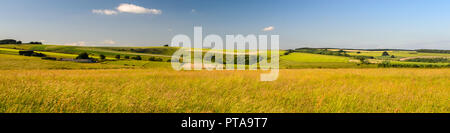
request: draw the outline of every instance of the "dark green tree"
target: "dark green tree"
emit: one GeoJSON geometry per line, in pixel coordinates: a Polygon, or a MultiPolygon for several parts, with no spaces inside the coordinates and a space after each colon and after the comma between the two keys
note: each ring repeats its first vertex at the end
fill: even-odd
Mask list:
{"type": "Polygon", "coordinates": [[[89,54],[85,52],[81,53],[75,58],[78,59],[90,59],[89,56],[89,54]]]}
{"type": "Polygon", "coordinates": [[[100,57],[100,59],[104,60],[106,57],[105,55],[101,54],[100,57]]]}
{"type": "Polygon", "coordinates": [[[385,50],[382,54],[382,56],[389,56],[389,53],[386,51],[385,50]]]}
{"type": "Polygon", "coordinates": [[[132,57],[132,59],[137,60],[142,60],[141,56],[137,55],[139,56],[132,57]]]}

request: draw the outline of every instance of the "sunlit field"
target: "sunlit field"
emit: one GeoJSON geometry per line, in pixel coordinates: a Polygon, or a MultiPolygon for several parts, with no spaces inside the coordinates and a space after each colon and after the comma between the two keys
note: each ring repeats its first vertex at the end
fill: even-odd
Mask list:
{"type": "Polygon", "coordinates": [[[259,82],[260,71],[178,71],[159,68],[160,69],[123,69],[101,70],[0,70],[0,112],[4,113],[31,112],[47,113],[74,112],[78,113],[91,112],[155,112],[159,113],[176,112],[231,112],[235,113],[248,112],[284,113],[293,112],[408,112],[439,112],[446,113],[450,112],[449,96],[450,98],[450,69],[299,69],[281,70],[278,80],[271,82],[259,82]]]}
{"type": "Polygon", "coordinates": [[[119,113],[123,112],[156,113],[188,112],[201,113],[205,112],[228,113],[322,113],[337,112],[341,113],[352,112],[357,113],[378,112],[382,113],[393,112],[403,113],[422,112],[429,112],[450,113],[450,70],[448,62],[429,63],[425,62],[410,62],[399,60],[405,57],[419,57],[429,55],[445,58],[450,54],[430,53],[418,53],[414,51],[388,51],[396,58],[386,57],[381,57],[382,51],[362,51],[358,54],[354,51],[348,51],[349,55],[373,55],[378,62],[389,60],[391,64],[434,66],[430,68],[421,67],[415,68],[380,68],[377,63],[361,63],[356,57],[317,54],[297,52],[284,54],[288,51],[280,51],[280,69],[279,78],[272,82],[260,82],[260,74],[268,71],[216,71],[176,71],[171,68],[170,56],[178,48],[166,47],[92,47],[41,45],[0,45],[0,113],[70,113],[119,113]],[[91,58],[95,58],[98,63],[80,63],[69,61],[48,60],[40,57],[19,55],[20,50],[31,50],[44,54],[48,57],[72,59],[77,57],[79,53],[87,52],[91,58]],[[100,59],[100,55],[105,55],[106,59],[100,59]],[[131,58],[141,56],[141,60],[131,58]]]}

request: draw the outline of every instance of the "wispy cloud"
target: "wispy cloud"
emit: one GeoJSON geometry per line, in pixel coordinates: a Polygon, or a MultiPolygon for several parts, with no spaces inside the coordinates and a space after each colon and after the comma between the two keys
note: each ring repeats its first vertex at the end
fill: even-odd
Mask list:
{"type": "Polygon", "coordinates": [[[155,14],[157,15],[162,14],[162,11],[158,9],[150,9],[139,6],[132,4],[123,3],[119,5],[116,9],[120,12],[128,13],[141,14],[155,14]]]}
{"type": "Polygon", "coordinates": [[[77,46],[115,46],[117,43],[115,41],[111,40],[104,40],[102,41],[81,41],[69,43],[65,43],[61,45],[77,46]]]}
{"type": "Polygon", "coordinates": [[[104,10],[100,9],[95,9],[91,11],[93,12],[92,13],[96,14],[107,15],[116,15],[119,13],[117,11],[105,9],[104,10]]]}
{"type": "Polygon", "coordinates": [[[191,13],[196,13],[197,12],[196,9],[191,9],[191,13]]]}
{"type": "Polygon", "coordinates": [[[266,27],[261,30],[263,31],[271,31],[275,29],[273,26],[268,26],[270,27],[266,27]]]}
{"type": "Polygon", "coordinates": [[[100,43],[102,44],[110,44],[108,45],[116,44],[116,42],[112,40],[104,40],[104,41],[100,43]]]}
{"type": "Polygon", "coordinates": [[[78,41],[80,42],[66,43],[62,45],[78,46],[86,46],[86,42],[84,41],[78,41]]]}

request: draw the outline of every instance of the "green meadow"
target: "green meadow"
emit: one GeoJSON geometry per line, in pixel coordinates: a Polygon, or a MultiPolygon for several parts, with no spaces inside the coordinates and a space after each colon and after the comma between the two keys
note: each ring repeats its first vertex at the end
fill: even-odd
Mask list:
{"type": "MultiPolygon", "coordinates": [[[[426,68],[379,68],[378,63],[371,63],[365,64],[353,57],[294,52],[286,55],[280,50],[280,72],[277,80],[270,82],[261,82],[259,78],[260,74],[269,72],[262,70],[251,71],[227,70],[176,71],[171,68],[171,63],[167,61],[178,48],[166,47],[93,47],[42,45],[0,45],[0,113],[125,113],[129,112],[144,113],[171,113],[175,112],[184,113],[188,112],[199,113],[278,113],[347,113],[351,112],[360,113],[414,113],[450,113],[449,99],[450,95],[450,69],[446,63],[407,62],[399,59],[410,57],[433,56],[446,58],[449,54],[431,53],[423,53],[411,51],[387,51],[399,57],[391,59],[375,58],[375,62],[384,62],[388,61],[392,64],[423,65],[440,65],[440,67],[426,68]],[[80,63],[68,61],[49,60],[31,56],[22,56],[17,53],[21,50],[31,50],[44,54],[48,57],[63,58],[76,58],[79,53],[86,52],[92,57],[98,59],[99,63],[80,63]],[[125,56],[143,56],[142,60],[122,58],[125,56]],[[151,57],[164,59],[160,61],[148,61],[151,57]],[[105,60],[99,59],[100,55],[106,55],[105,60]],[[115,55],[120,55],[121,59],[116,59],[115,55]]],[[[380,56],[383,51],[362,51],[357,55],[380,56]]],[[[358,54],[353,51],[348,51],[349,55],[358,54]]]]}

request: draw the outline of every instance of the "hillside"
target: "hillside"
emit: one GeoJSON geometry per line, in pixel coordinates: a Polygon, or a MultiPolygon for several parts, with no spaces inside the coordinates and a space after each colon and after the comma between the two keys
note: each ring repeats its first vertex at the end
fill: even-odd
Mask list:
{"type": "MultiPolygon", "coordinates": [[[[332,49],[302,49],[298,50],[287,50],[289,51],[281,50],[280,53],[280,68],[286,69],[307,68],[364,68],[387,67],[450,67],[450,62],[438,62],[432,63],[419,61],[426,60],[421,58],[450,58],[450,54],[442,53],[425,53],[414,51],[403,51],[399,50],[391,51],[386,51],[391,56],[382,56],[383,51],[346,50],[332,49]],[[387,65],[381,63],[385,63],[390,63],[387,65]]],[[[118,65],[122,67],[145,68],[152,68],[156,66],[162,66],[170,69],[170,63],[171,55],[179,48],[171,47],[95,47],[73,46],[51,45],[42,45],[22,44],[18,45],[12,44],[0,45],[0,54],[18,55],[19,50],[32,50],[44,54],[49,57],[62,58],[67,58],[72,59],[77,57],[79,53],[87,52],[91,58],[100,59],[100,55],[106,55],[106,60],[102,61],[98,65],[107,65],[109,64],[118,65]],[[130,59],[139,56],[143,59],[141,60],[136,60],[130,59]],[[116,60],[116,56],[121,56],[120,60],[116,60]],[[153,62],[149,66],[148,59],[153,62]],[[155,62],[160,62],[156,64],[155,62]]],[[[205,49],[204,53],[209,50],[205,49]]]]}

